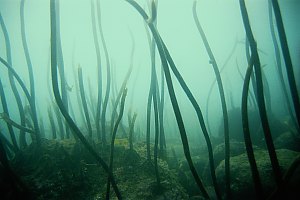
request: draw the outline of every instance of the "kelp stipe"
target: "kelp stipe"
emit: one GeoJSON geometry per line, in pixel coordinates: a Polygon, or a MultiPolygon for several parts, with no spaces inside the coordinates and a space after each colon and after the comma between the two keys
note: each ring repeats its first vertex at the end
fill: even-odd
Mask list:
{"type": "Polygon", "coordinates": [[[72,133],[76,135],[80,140],[85,147],[96,160],[103,168],[108,174],[111,179],[111,182],[115,192],[118,199],[122,199],[120,192],[117,186],[114,178],[108,166],[105,162],[96,152],[93,148],[88,142],[74,122],[70,116],[67,112],[67,111],[60,96],[58,83],[57,68],[57,60],[56,56],[57,51],[56,46],[56,15],[55,6],[56,0],[51,0],[50,3],[50,20],[51,26],[50,24],[51,30],[51,67],[52,85],[55,99],[58,106],[65,119],[70,126],[71,130],[72,128],[72,133]]]}
{"type": "MultiPolygon", "coordinates": [[[[224,134],[225,152],[225,184],[226,198],[231,198],[230,185],[230,157],[229,130],[229,126],[227,108],[222,80],[221,77],[217,62],[213,54],[207,39],[197,16],[196,9],[197,1],[194,1],[193,8],[193,16],[197,27],[207,52],[215,74],[220,96],[222,109],[223,117],[224,134]]],[[[212,176],[213,179],[215,190],[219,199],[221,198],[221,196],[220,192],[217,187],[216,177],[212,176]]]]}
{"type": "MultiPolygon", "coordinates": [[[[181,139],[183,144],[184,154],[187,160],[189,167],[196,182],[198,187],[202,193],[205,198],[209,199],[209,196],[197,172],[192,160],[190,153],[188,141],[185,128],[182,117],[174,90],[170,72],[167,59],[166,60],[165,53],[165,49],[159,34],[153,24],[154,23],[148,23],[148,27],[149,27],[157,45],[165,75],[166,80],[170,98],[175,115],[178,126],[180,133],[181,139]]],[[[135,1],[131,0],[125,0],[134,7],[139,13],[143,18],[146,22],[148,20],[148,16],[145,12],[135,1]]]]}
{"type": "Polygon", "coordinates": [[[91,124],[90,117],[89,113],[86,99],[85,94],[84,86],[83,82],[82,69],[80,66],[78,69],[78,78],[80,93],[82,105],[84,111],[85,119],[86,117],[86,122],[88,129],[88,134],[91,140],[93,137],[92,132],[92,128],[91,124]]]}
{"type": "Polygon", "coordinates": [[[53,116],[53,113],[50,106],[48,106],[47,113],[48,111],[48,116],[50,124],[52,135],[52,139],[54,139],[54,141],[57,137],[56,131],[57,133],[57,131],[53,116]]]}
{"type": "MultiPolygon", "coordinates": [[[[67,82],[65,74],[64,63],[62,48],[61,40],[60,27],[60,9],[59,0],[56,4],[56,20],[57,25],[56,29],[57,33],[57,55],[58,53],[57,62],[58,60],[57,64],[59,72],[60,78],[61,96],[65,107],[67,112],[69,112],[68,100],[67,87],[67,82]]],[[[68,123],[64,122],[65,126],[65,137],[68,138],[69,138],[69,130],[68,123]]]]}
{"type": "Polygon", "coordinates": [[[127,94],[127,89],[126,86],[122,92],[122,94],[120,106],[120,111],[118,117],[114,126],[111,138],[110,153],[109,165],[109,169],[111,172],[111,174],[109,174],[107,184],[106,199],[109,200],[110,198],[110,183],[112,178],[110,177],[113,173],[113,167],[114,149],[114,144],[118,128],[118,127],[123,116],[124,111],[125,101],[127,94]]]}
{"type": "Polygon", "coordinates": [[[281,15],[281,13],[278,2],[277,0],[272,0],[272,4],[274,12],[277,25],[278,33],[281,45],[282,52],[286,67],[286,70],[292,98],[298,124],[298,128],[300,125],[300,107],[299,96],[295,79],[293,67],[289,50],[288,45],[287,38],[285,32],[283,21],[281,15]]]}
{"type": "Polygon", "coordinates": [[[134,127],[137,116],[137,113],[134,113],[131,119],[130,115],[128,115],[129,127],[128,139],[129,141],[129,148],[132,152],[133,150],[133,146],[134,136],[133,138],[134,131],[134,127]]]}
{"type": "MultiPolygon", "coordinates": [[[[284,81],[282,65],[281,60],[281,58],[279,46],[277,41],[275,32],[274,28],[272,6],[272,0],[268,0],[269,18],[270,30],[274,47],[275,56],[279,79],[281,83],[280,85],[282,89],[287,107],[288,113],[290,114],[292,121],[294,125],[298,131],[299,133],[299,117],[298,119],[298,123],[297,125],[297,121],[295,118],[291,105],[288,95],[287,87],[285,81],[284,81]]],[[[290,89],[292,89],[293,88],[291,86],[290,89]]],[[[279,9],[279,13],[280,15],[280,11],[279,9]]],[[[296,113],[296,117],[297,119],[297,115],[296,113]]],[[[284,33],[283,31],[282,35],[284,33]]],[[[294,104],[296,103],[294,102],[293,102],[294,104]]],[[[293,92],[292,90],[290,91],[293,92]]]]}
{"type": "Polygon", "coordinates": [[[21,0],[20,12],[21,24],[21,30],[22,42],[27,65],[29,74],[30,88],[30,97],[31,95],[30,102],[30,107],[32,114],[33,115],[31,115],[35,131],[36,135],[36,141],[39,146],[41,142],[41,140],[40,130],[39,126],[37,114],[36,100],[35,95],[35,89],[34,80],[33,69],[29,53],[29,50],[27,44],[25,31],[24,12],[24,8],[25,0],[21,0]]]}
{"type": "MultiPolygon", "coordinates": [[[[8,73],[9,80],[12,90],[14,97],[15,97],[18,108],[20,119],[21,125],[24,126],[25,126],[25,115],[23,106],[21,98],[16,86],[12,73],[9,70],[8,73]]],[[[12,60],[11,49],[8,31],[6,27],[3,19],[1,13],[0,14],[0,23],[3,33],[5,41],[7,62],[11,67],[12,65],[12,60]]],[[[20,147],[22,148],[26,146],[27,145],[24,132],[23,133],[21,129],[20,131],[20,147]]]]}
{"type": "Polygon", "coordinates": [[[263,86],[261,70],[261,66],[259,56],[257,50],[257,45],[252,32],[249,20],[247,11],[244,0],[240,0],[240,8],[242,16],[244,26],[251,50],[251,56],[253,56],[253,63],[255,71],[256,84],[257,94],[257,102],[260,116],[263,128],[264,135],[267,146],[268,151],[274,175],[274,176],[277,186],[280,186],[282,183],[282,175],[280,169],[278,160],[276,154],[274,145],[271,134],[268,120],[266,110],[264,99],[263,86]]]}
{"type": "MultiPolygon", "coordinates": [[[[0,77],[0,96],[2,107],[4,114],[8,116],[9,118],[9,112],[7,104],[6,97],[3,87],[3,85],[0,77]]],[[[10,123],[6,122],[7,126],[10,136],[12,142],[14,146],[14,152],[17,152],[19,149],[14,132],[13,127],[10,123]]]]}
{"type": "Polygon", "coordinates": [[[96,23],[95,6],[93,0],[91,0],[91,20],[92,24],[93,36],[94,43],[96,54],[97,74],[97,102],[96,117],[95,121],[97,134],[98,141],[102,141],[103,144],[106,144],[106,139],[105,134],[103,131],[101,136],[100,119],[101,114],[102,98],[102,72],[101,63],[100,48],[97,34],[96,23]]]}
{"type": "MultiPolygon", "coordinates": [[[[159,91],[158,87],[156,70],[155,63],[155,47],[156,47],[154,39],[150,37],[150,35],[148,29],[146,29],[150,52],[151,64],[151,76],[150,87],[148,96],[147,109],[147,131],[146,135],[147,151],[147,158],[148,164],[151,164],[150,151],[150,125],[151,109],[151,105],[153,102],[154,120],[154,130],[155,134],[154,139],[154,155],[153,153],[154,161],[154,167],[156,179],[156,187],[159,188],[161,187],[160,182],[160,178],[158,170],[158,150],[159,128],[159,112],[158,108],[159,100],[159,91]]],[[[151,23],[154,23],[154,26],[156,26],[156,21],[155,19],[151,19],[151,23]]],[[[152,1],[152,2],[152,10],[155,5],[153,7],[154,1],[152,1]]],[[[154,12],[155,16],[156,18],[156,11],[154,12]]]]}
{"type": "Polygon", "coordinates": [[[242,99],[242,106],[241,104],[242,112],[242,120],[243,130],[245,145],[249,162],[250,166],[256,194],[257,199],[264,199],[262,184],[260,179],[258,170],[254,155],[254,152],[250,135],[249,125],[248,114],[248,102],[249,86],[251,75],[253,70],[253,66],[254,60],[251,56],[248,66],[245,77],[243,86],[242,99]]]}

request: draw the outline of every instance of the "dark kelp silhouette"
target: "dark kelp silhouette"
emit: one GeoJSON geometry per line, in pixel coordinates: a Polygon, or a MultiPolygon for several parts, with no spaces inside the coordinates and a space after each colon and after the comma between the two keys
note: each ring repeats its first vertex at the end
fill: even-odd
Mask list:
{"type": "Polygon", "coordinates": [[[57,32],[56,31],[56,10],[55,8],[56,0],[51,0],[50,5],[51,39],[51,65],[52,85],[55,99],[58,106],[65,119],[69,125],[76,137],[78,137],[82,143],[90,153],[103,168],[108,174],[110,181],[118,199],[122,199],[120,192],[117,186],[111,170],[110,170],[108,166],[105,162],[96,152],[83,135],[72,119],[65,108],[61,97],[60,97],[58,84],[57,67],[57,54],[56,56],[57,51],[56,42],[57,42],[56,37],[57,32]]]}

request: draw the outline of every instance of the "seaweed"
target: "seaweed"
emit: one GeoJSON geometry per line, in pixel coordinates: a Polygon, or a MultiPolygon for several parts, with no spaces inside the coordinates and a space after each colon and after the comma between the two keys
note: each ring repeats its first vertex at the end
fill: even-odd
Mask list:
{"type": "Polygon", "coordinates": [[[21,24],[21,30],[22,42],[24,50],[24,52],[27,64],[29,75],[30,87],[30,107],[32,115],[31,115],[35,131],[36,135],[36,141],[39,146],[41,143],[41,134],[38,121],[36,104],[35,91],[34,76],[33,72],[33,68],[29,53],[29,51],[26,39],[25,29],[24,8],[25,0],[21,0],[20,12],[21,24]]]}
{"type": "Polygon", "coordinates": [[[78,69],[78,76],[80,92],[81,99],[84,112],[85,116],[88,129],[88,135],[90,138],[91,140],[93,137],[92,132],[92,128],[90,120],[89,111],[88,112],[87,102],[85,96],[85,92],[83,82],[82,72],[82,68],[80,66],[78,69]]]}
{"type": "MultiPolygon", "coordinates": [[[[212,64],[213,68],[216,78],[217,85],[218,85],[221,102],[222,107],[223,119],[224,130],[225,152],[225,170],[226,178],[225,176],[226,182],[226,193],[227,197],[225,197],[231,199],[230,186],[230,154],[229,127],[228,118],[227,107],[225,97],[224,89],[219,69],[215,58],[209,44],[204,32],[199,21],[198,16],[197,18],[196,7],[197,1],[194,1],[193,8],[193,16],[197,27],[203,41],[205,47],[210,59],[210,63],[212,64]]],[[[216,179],[215,173],[212,173],[212,178],[215,189],[218,199],[222,198],[221,197],[220,191],[219,191],[216,179]]],[[[210,158],[211,172],[214,172],[213,163],[213,157],[212,156],[208,157],[210,158]]]]}
{"type": "MultiPolygon", "coordinates": [[[[18,92],[13,76],[10,71],[8,71],[8,75],[10,84],[13,92],[14,97],[15,97],[18,108],[19,115],[20,117],[20,121],[22,126],[25,126],[25,115],[23,107],[21,98],[19,93],[18,92]]],[[[12,60],[11,49],[8,31],[5,24],[2,16],[0,12],[0,19],[1,29],[2,29],[5,41],[6,50],[7,62],[8,62],[11,67],[12,65],[12,60]]],[[[26,146],[27,145],[25,137],[25,135],[21,129],[20,131],[20,147],[22,148],[26,146]]]]}
{"type": "Polygon", "coordinates": [[[111,174],[109,174],[107,184],[106,199],[109,199],[110,193],[110,185],[112,178],[111,176],[113,172],[113,167],[114,149],[114,145],[117,132],[118,127],[123,116],[124,111],[125,101],[127,94],[127,89],[126,86],[122,92],[122,94],[120,106],[120,111],[115,123],[114,126],[111,138],[110,153],[109,165],[109,169],[111,172],[111,174]]]}
{"type": "Polygon", "coordinates": [[[272,5],[274,12],[275,17],[278,31],[279,39],[281,44],[281,48],[286,68],[286,71],[291,94],[295,112],[297,120],[299,127],[300,121],[300,107],[299,96],[296,84],[293,67],[289,50],[288,45],[287,39],[281,14],[280,8],[277,0],[272,0],[272,5]]]}
{"type": "Polygon", "coordinates": [[[103,159],[102,159],[88,142],[74,122],[68,113],[64,105],[59,93],[58,83],[57,70],[57,63],[56,34],[57,34],[56,29],[56,10],[55,8],[56,0],[51,0],[50,5],[50,12],[51,34],[51,65],[52,85],[55,99],[58,106],[65,119],[70,126],[73,132],[72,133],[76,135],[80,140],[85,147],[89,152],[103,168],[108,174],[110,179],[110,181],[116,194],[118,198],[118,199],[122,199],[121,195],[111,171],[108,166],[103,159]]]}
{"type": "MultiPolygon", "coordinates": [[[[153,24],[154,23],[149,23],[147,24],[155,40],[157,46],[164,71],[165,76],[170,97],[173,109],[180,132],[180,134],[184,150],[184,153],[189,166],[197,185],[204,196],[205,198],[209,198],[207,191],[206,191],[193,163],[190,153],[188,141],[185,128],[180,110],[175,93],[168,64],[168,61],[165,54],[167,50],[166,46],[164,45],[162,40],[157,30],[153,24]]],[[[134,7],[139,13],[143,18],[146,22],[149,18],[145,11],[134,1],[130,0],[125,0],[134,7]]]]}
{"type": "Polygon", "coordinates": [[[244,26],[250,46],[251,50],[251,56],[253,56],[253,63],[255,71],[256,84],[257,92],[257,100],[259,111],[260,116],[263,128],[265,139],[267,146],[271,162],[275,180],[277,185],[278,186],[282,184],[282,176],[277,158],[273,141],[267,116],[265,104],[264,99],[263,84],[261,70],[261,66],[259,56],[257,50],[257,45],[252,32],[245,3],[244,0],[240,0],[240,7],[243,20],[244,26]]]}

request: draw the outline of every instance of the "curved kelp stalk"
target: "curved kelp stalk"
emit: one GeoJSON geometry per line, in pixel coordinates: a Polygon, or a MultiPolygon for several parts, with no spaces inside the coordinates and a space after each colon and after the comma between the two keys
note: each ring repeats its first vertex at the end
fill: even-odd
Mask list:
{"type": "Polygon", "coordinates": [[[50,106],[49,105],[47,110],[50,124],[52,135],[52,139],[54,139],[54,141],[57,137],[56,131],[57,133],[56,127],[53,116],[53,113],[50,106]]]}
{"type": "MultiPolygon", "coordinates": [[[[8,75],[10,84],[17,104],[20,118],[21,125],[24,126],[25,126],[25,116],[24,109],[23,107],[21,98],[19,93],[18,92],[13,76],[10,71],[8,71],[8,75]]],[[[10,43],[9,36],[8,32],[1,14],[0,12],[0,23],[3,33],[5,41],[6,51],[7,62],[8,62],[11,67],[12,65],[12,60],[10,43]]],[[[21,148],[26,146],[27,145],[25,136],[24,131],[23,133],[21,129],[20,132],[20,146],[21,148]]]]}
{"type": "Polygon", "coordinates": [[[88,129],[88,134],[91,140],[93,138],[92,135],[92,128],[90,120],[89,111],[88,112],[87,102],[85,97],[85,93],[82,74],[82,69],[80,66],[78,69],[78,77],[79,85],[81,100],[85,116],[88,129]]]}
{"type": "Polygon", "coordinates": [[[113,187],[115,192],[118,199],[122,199],[120,192],[116,184],[115,180],[111,171],[108,166],[105,162],[96,152],[83,135],[70,116],[67,111],[60,96],[59,89],[57,72],[56,43],[56,15],[55,4],[56,0],[51,0],[50,3],[50,11],[51,33],[51,67],[52,85],[55,99],[58,106],[65,119],[69,125],[72,130],[72,133],[77,136],[85,147],[95,159],[103,168],[108,174],[111,180],[112,186],[113,187]]]}
{"type": "MultiPolygon", "coordinates": [[[[218,85],[221,102],[223,115],[224,129],[225,152],[225,184],[226,198],[231,198],[230,185],[230,158],[229,129],[228,116],[224,90],[221,77],[220,74],[217,63],[211,49],[207,39],[198,19],[196,11],[196,7],[197,1],[194,1],[193,8],[193,16],[197,27],[203,41],[205,47],[210,59],[210,63],[212,64],[216,77],[216,80],[218,85]]],[[[217,188],[215,188],[218,198],[221,198],[220,194],[218,194],[218,192],[217,188]]],[[[214,182],[214,186],[218,185],[214,182]]],[[[213,177],[213,181],[217,181],[214,179],[213,177]]]]}
{"type": "Polygon", "coordinates": [[[93,0],[91,0],[91,19],[93,32],[93,36],[96,54],[97,68],[97,83],[98,89],[97,100],[96,117],[95,121],[97,134],[98,141],[102,140],[103,143],[106,144],[106,139],[103,135],[104,134],[102,131],[102,136],[101,137],[100,118],[101,114],[102,94],[102,77],[101,60],[99,43],[97,34],[96,23],[96,18],[94,5],[93,0]]]}
{"type": "Polygon", "coordinates": [[[25,0],[21,0],[20,12],[21,24],[21,30],[22,42],[24,50],[26,60],[29,74],[30,88],[30,93],[31,97],[30,102],[31,100],[30,106],[32,114],[32,120],[33,122],[36,135],[36,141],[39,146],[41,142],[41,140],[40,131],[38,122],[37,113],[36,103],[35,92],[34,78],[33,69],[29,53],[29,51],[26,39],[25,29],[24,12],[24,8],[25,0]]]}
{"type": "Polygon", "coordinates": [[[273,171],[276,184],[279,186],[282,184],[282,175],[280,170],[279,163],[277,158],[273,141],[267,116],[265,104],[264,99],[263,86],[261,70],[261,66],[259,56],[257,50],[257,45],[255,40],[251,29],[247,11],[244,0],[240,0],[240,7],[243,20],[244,26],[250,46],[252,55],[254,60],[254,65],[256,82],[258,107],[264,133],[265,140],[266,142],[273,171]]]}
{"type": "MultiPolygon", "coordinates": [[[[154,154],[155,170],[157,177],[157,182],[160,183],[159,179],[157,167],[157,154],[159,129],[157,128],[159,127],[158,122],[158,109],[157,111],[158,103],[157,93],[158,87],[157,78],[155,66],[155,43],[154,39],[151,39],[150,34],[146,26],[146,31],[149,45],[151,62],[151,75],[149,93],[148,91],[147,107],[146,118],[147,116],[146,133],[146,142],[147,152],[146,150],[148,164],[152,163],[151,162],[151,154],[150,143],[151,115],[151,111],[152,101],[153,103],[154,112],[155,130],[155,135],[154,154]]],[[[156,26],[156,20],[150,20],[155,23],[154,26],[156,26]]]]}
{"type": "Polygon", "coordinates": [[[133,150],[133,144],[134,136],[133,138],[134,131],[134,127],[137,116],[137,113],[134,113],[132,118],[131,120],[130,115],[128,115],[129,127],[129,132],[128,136],[129,144],[129,148],[132,152],[133,150]]]}
{"type": "MultiPolygon", "coordinates": [[[[213,82],[212,82],[210,87],[209,90],[207,97],[206,103],[207,107],[205,115],[206,116],[207,126],[208,130],[211,135],[212,132],[210,127],[209,118],[209,108],[208,110],[209,106],[210,98],[212,94],[213,89],[215,85],[217,82],[217,81],[215,78],[213,82]]],[[[221,74],[227,65],[229,61],[233,55],[237,46],[237,44],[240,42],[236,41],[232,49],[224,63],[221,69],[220,70],[220,74],[221,74]]]]}
{"type": "Polygon", "coordinates": [[[117,114],[117,108],[118,102],[119,102],[122,95],[122,91],[124,90],[131,75],[133,67],[133,57],[135,49],[135,44],[134,39],[132,35],[133,34],[130,34],[132,41],[132,48],[130,56],[130,65],[128,70],[123,81],[119,92],[113,104],[112,113],[111,121],[110,126],[111,128],[110,133],[112,133],[115,119],[117,114]]]}
{"type": "Polygon", "coordinates": [[[281,45],[282,52],[286,67],[286,69],[289,85],[295,111],[298,124],[298,128],[300,125],[300,107],[299,96],[295,79],[291,58],[288,46],[287,38],[286,36],[282,18],[281,13],[278,2],[277,0],[272,0],[272,4],[274,12],[277,25],[278,32],[279,38],[281,45]]]}
{"type": "Polygon", "coordinates": [[[105,95],[102,108],[101,119],[101,125],[102,137],[102,141],[106,139],[106,114],[109,98],[110,94],[111,82],[111,71],[110,73],[111,68],[110,64],[110,60],[106,44],[102,27],[101,19],[101,12],[100,1],[95,2],[97,3],[98,24],[100,33],[100,37],[102,42],[105,56],[106,64],[106,88],[105,95]]]}
{"type": "Polygon", "coordinates": [[[254,186],[256,194],[257,199],[264,199],[263,194],[262,184],[260,179],[258,170],[254,155],[254,152],[250,135],[249,123],[248,114],[248,103],[249,85],[251,76],[253,69],[254,60],[252,56],[249,61],[248,67],[246,73],[243,86],[242,99],[242,106],[241,104],[242,112],[242,120],[243,130],[245,145],[249,162],[251,170],[253,182],[254,182],[254,186]]]}
{"type": "MultiPolygon", "coordinates": [[[[65,74],[64,66],[64,62],[62,48],[60,30],[60,22],[59,1],[57,1],[56,6],[56,17],[57,29],[56,27],[57,34],[57,44],[58,64],[57,64],[59,72],[60,77],[61,95],[63,102],[67,112],[69,112],[68,100],[67,87],[67,82],[65,74]]],[[[69,127],[67,123],[65,123],[65,125],[66,135],[65,133],[66,138],[69,138],[69,127]]]]}
{"type": "Polygon", "coordinates": [[[161,91],[159,105],[159,123],[160,129],[159,127],[160,139],[160,156],[164,156],[165,155],[166,145],[166,141],[164,129],[164,103],[165,87],[164,89],[165,84],[164,79],[163,68],[161,68],[161,91]]]}
{"type": "MultiPolygon", "coordinates": [[[[6,97],[3,87],[3,85],[1,79],[0,80],[0,95],[2,107],[5,114],[9,119],[9,113],[7,104],[6,97]]],[[[12,142],[14,146],[14,152],[17,152],[19,149],[16,139],[13,129],[13,128],[12,124],[11,124],[7,122],[6,121],[7,126],[10,136],[12,142]]]]}
{"type": "MultiPolygon", "coordinates": [[[[117,119],[113,129],[111,141],[110,152],[110,158],[109,163],[110,161],[109,167],[110,172],[111,170],[111,176],[113,171],[113,167],[114,149],[114,144],[117,132],[118,127],[122,118],[124,111],[125,101],[127,94],[127,88],[125,87],[122,93],[120,108],[120,111],[117,119]]],[[[107,184],[106,199],[109,200],[110,198],[110,187],[111,179],[112,179],[109,174],[107,184]]]]}
{"type": "Polygon", "coordinates": [[[297,130],[299,131],[299,125],[296,120],[292,109],[288,95],[287,87],[285,81],[284,81],[282,65],[281,61],[281,57],[278,43],[276,37],[274,28],[272,6],[272,0],[268,0],[269,17],[269,21],[270,29],[271,34],[274,47],[275,56],[277,68],[277,70],[279,78],[281,84],[280,85],[283,93],[287,108],[288,112],[290,115],[293,123],[297,130]]]}
{"type": "MultiPolygon", "coordinates": [[[[0,57],[0,61],[9,71],[12,75],[14,77],[15,77],[17,81],[21,87],[21,88],[23,91],[27,100],[28,100],[30,106],[32,106],[31,96],[30,96],[29,92],[26,87],[24,83],[17,73],[16,72],[10,65],[9,63],[4,60],[4,59],[0,57]]],[[[37,134],[34,134],[35,137],[32,138],[35,143],[36,141],[36,136],[37,134]]],[[[22,123],[21,126],[23,126],[22,123]]],[[[21,128],[20,130],[22,130],[21,128]]],[[[34,132],[36,133],[36,131],[34,132]]]]}
{"type": "Polygon", "coordinates": [[[0,113],[0,119],[2,119],[8,124],[18,129],[23,130],[23,132],[27,132],[33,134],[35,134],[35,131],[29,128],[23,126],[12,120],[7,114],[8,113],[2,112],[4,113],[0,113]]]}
{"type": "MultiPolygon", "coordinates": [[[[163,42],[160,37],[158,32],[153,24],[154,23],[148,23],[148,26],[154,38],[159,51],[160,57],[164,71],[167,85],[173,109],[176,119],[180,133],[181,138],[183,145],[184,153],[190,169],[198,187],[202,193],[205,198],[209,199],[209,196],[201,180],[193,163],[190,153],[188,141],[184,124],[175,93],[173,85],[167,59],[166,60],[165,54],[166,48],[164,48],[163,42]]],[[[148,16],[142,8],[134,1],[130,0],[125,0],[129,3],[136,9],[146,22],[148,19],[149,21],[148,16]]]]}
{"type": "MultiPolygon", "coordinates": [[[[149,40],[150,51],[151,61],[151,80],[149,93],[150,99],[151,97],[150,101],[153,101],[154,117],[155,132],[154,143],[154,155],[153,153],[154,160],[154,166],[156,178],[157,186],[159,188],[161,188],[160,182],[160,178],[158,170],[158,150],[159,128],[159,112],[158,108],[159,98],[159,93],[158,89],[157,76],[155,66],[155,41],[152,37],[152,41],[148,36],[149,40]]],[[[149,146],[150,148],[150,130],[149,132],[149,136],[147,136],[148,141],[147,142],[147,147],[149,146]]],[[[152,22],[156,22],[156,20],[151,20],[152,22]]],[[[150,104],[150,113],[151,111],[151,102],[150,104]]],[[[153,6],[152,4],[152,8],[153,10],[153,6]]]]}

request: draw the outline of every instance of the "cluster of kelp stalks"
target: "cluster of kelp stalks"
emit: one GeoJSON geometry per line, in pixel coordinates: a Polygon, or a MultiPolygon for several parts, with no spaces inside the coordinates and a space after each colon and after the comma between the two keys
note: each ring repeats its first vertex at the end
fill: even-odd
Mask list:
{"type": "MultiPolygon", "coordinates": [[[[231,154],[235,144],[230,142],[229,121],[223,86],[218,66],[196,13],[196,0],[193,6],[194,19],[214,70],[222,104],[224,133],[222,156],[213,150],[212,139],[206,126],[199,104],[181,75],[156,27],[157,1],[151,1],[150,16],[134,0],[126,0],[141,16],[150,31],[148,36],[151,53],[151,80],[147,108],[147,126],[145,143],[136,143],[134,148],[133,136],[136,114],[129,114],[129,124],[127,129],[121,122],[126,102],[127,89],[126,85],[131,73],[131,67],[120,89],[113,98],[111,94],[111,79],[109,57],[102,31],[99,0],[97,3],[97,16],[96,16],[94,2],[91,0],[91,15],[97,60],[98,72],[98,96],[94,111],[96,136],[92,127],[83,81],[82,68],[78,68],[78,86],[80,93],[78,97],[82,105],[82,115],[85,119],[87,134],[82,132],[71,115],[73,106],[68,99],[64,70],[64,64],[60,36],[58,0],[50,0],[51,44],[51,76],[55,105],[49,107],[49,120],[52,130],[52,140],[45,139],[43,125],[38,118],[36,106],[33,70],[27,45],[25,32],[24,7],[25,0],[21,0],[20,14],[22,39],[29,75],[29,90],[13,67],[9,36],[3,19],[0,14],[1,26],[6,45],[6,59],[0,57],[1,66],[7,68],[11,87],[18,106],[20,123],[11,119],[4,90],[0,78],[0,93],[3,112],[1,118],[6,125],[10,140],[5,137],[1,130],[0,137],[1,184],[0,192],[8,199],[20,199],[40,197],[40,199],[91,199],[95,198],[142,199],[189,199],[182,188],[163,160],[166,159],[166,141],[164,136],[163,119],[164,86],[165,81],[180,134],[185,160],[182,164],[177,163],[174,168],[178,170],[179,178],[186,190],[196,185],[196,192],[190,190],[189,195],[201,199],[238,199],[242,198],[273,199],[287,199],[299,191],[291,191],[290,179],[294,176],[300,161],[299,153],[292,153],[288,166],[282,167],[279,163],[279,156],[286,155],[286,151],[275,151],[274,142],[270,129],[270,121],[267,115],[268,110],[266,101],[271,98],[264,91],[262,69],[255,39],[252,32],[244,0],[240,0],[240,8],[247,38],[246,47],[248,62],[247,72],[244,78],[243,92],[240,113],[242,117],[243,137],[246,153],[235,158],[231,154]],[[185,127],[173,85],[172,76],[176,78],[195,111],[206,142],[207,163],[199,167],[191,153],[185,127]],[[248,94],[252,95],[252,103],[257,106],[262,127],[266,151],[257,151],[250,136],[249,125],[248,94]],[[104,96],[102,89],[102,73],[95,17],[98,17],[98,25],[106,59],[106,87],[104,96]],[[262,165],[258,160],[270,160],[270,174],[276,184],[266,190],[263,180],[265,176],[259,169],[262,165]],[[164,78],[160,89],[155,68],[155,48],[159,53],[164,78]],[[151,106],[154,110],[155,134],[154,146],[150,144],[150,120],[151,106]],[[120,139],[116,139],[119,128],[124,130],[128,138],[125,146],[120,139]],[[242,190],[246,195],[235,195],[243,188],[247,188],[248,184],[253,185],[255,195],[242,190]],[[217,154],[219,161],[225,159],[220,164],[225,176],[216,176],[217,154]],[[237,180],[242,178],[247,172],[251,172],[251,179],[239,186],[237,180]],[[111,119],[107,119],[107,108],[111,98],[113,103],[111,119]],[[233,171],[237,165],[246,165],[247,170],[233,171]],[[29,105],[25,107],[21,98],[24,93],[29,105]],[[204,174],[212,186],[203,183],[204,174]],[[189,179],[184,175],[187,169],[193,179],[189,179]],[[250,80],[251,80],[254,94],[249,93],[250,80]],[[22,94],[17,89],[17,82],[21,86],[22,94]],[[201,178],[199,168],[205,167],[201,178]],[[17,142],[16,130],[19,130],[19,142],[17,142]],[[30,142],[26,140],[26,134],[30,134],[30,142]],[[209,172],[208,178],[205,172],[209,172]]],[[[299,97],[283,24],[277,0],[269,0],[270,28],[272,33],[277,65],[281,83],[289,109],[291,121],[296,137],[299,138],[299,126],[300,112],[299,97]],[[283,72],[280,59],[283,55],[289,86],[284,85],[283,72]],[[272,16],[274,11],[280,44],[277,43],[272,16]],[[288,95],[292,95],[292,101],[288,100],[288,95]]],[[[175,154],[172,157],[177,160],[175,154]]]]}

